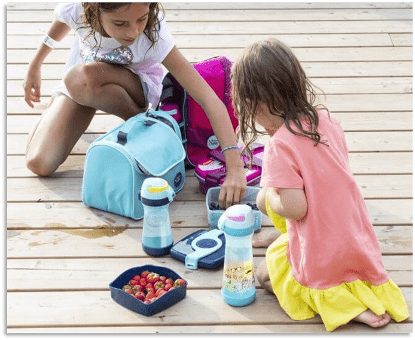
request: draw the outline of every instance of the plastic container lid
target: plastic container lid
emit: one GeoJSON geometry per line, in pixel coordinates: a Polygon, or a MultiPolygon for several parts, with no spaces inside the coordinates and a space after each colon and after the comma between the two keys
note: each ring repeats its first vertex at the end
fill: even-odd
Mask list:
{"type": "Polygon", "coordinates": [[[251,207],[247,205],[242,204],[238,204],[230,207],[226,210],[220,218],[218,222],[218,228],[224,231],[228,235],[240,237],[247,236],[251,234],[254,230],[255,218],[251,207]]]}
{"type": "Polygon", "coordinates": [[[170,187],[167,181],[161,178],[154,177],[150,177],[145,179],[142,185],[141,192],[140,190],[139,198],[144,205],[151,206],[160,206],[168,204],[172,201],[175,196],[174,190],[170,187]]]}

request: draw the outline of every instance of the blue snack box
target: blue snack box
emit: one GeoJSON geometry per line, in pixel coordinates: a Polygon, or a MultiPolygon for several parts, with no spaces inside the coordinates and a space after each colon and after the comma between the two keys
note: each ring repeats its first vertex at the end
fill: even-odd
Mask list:
{"type": "Polygon", "coordinates": [[[168,292],[149,304],[144,303],[133,296],[122,290],[122,287],[128,283],[134,275],[138,275],[142,272],[147,270],[151,272],[154,272],[171,279],[174,281],[177,279],[182,278],[175,272],[169,268],[152,265],[144,265],[138,267],[130,268],[119,275],[114,281],[109,284],[112,299],[122,306],[140,314],[147,316],[150,316],[158,313],[175,304],[185,298],[186,295],[187,283],[183,286],[178,287],[168,292]]]}

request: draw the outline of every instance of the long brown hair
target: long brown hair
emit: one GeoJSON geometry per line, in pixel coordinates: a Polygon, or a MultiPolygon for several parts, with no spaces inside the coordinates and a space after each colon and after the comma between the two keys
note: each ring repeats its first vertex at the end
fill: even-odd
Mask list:
{"type": "MultiPolygon", "coordinates": [[[[131,3],[112,2],[110,3],[97,3],[83,2],[82,4],[84,12],[82,16],[82,20],[86,28],[90,28],[87,36],[94,36],[95,32],[102,33],[101,16],[101,12],[112,12],[122,7],[131,5],[131,3]]],[[[156,44],[159,37],[159,30],[160,24],[159,15],[160,11],[164,14],[163,6],[159,3],[142,3],[150,6],[149,9],[148,21],[143,34],[147,36],[151,43],[150,49],[156,44]]]]}
{"type": "Polygon", "coordinates": [[[269,109],[271,114],[284,118],[284,123],[288,130],[294,134],[310,138],[316,145],[326,141],[321,141],[321,136],[318,131],[319,118],[315,104],[316,96],[314,88],[294,54],[286,45],[275,39],[269,39],[255,43],[244,50],[242,54],[233,65],[232,72],[232,96],[234,109],[239,120],[238,132],[249,152],[249,145],[256,140],[258,136],[265,133],[257,130],[255,122],[260,102],[264,103],[269,109]],[[302,125],[301,120],[304,116],[310,128],[306,130],[302,125]],[[300,132],[296,131],[289,125],[292,121],[300,132]]]}

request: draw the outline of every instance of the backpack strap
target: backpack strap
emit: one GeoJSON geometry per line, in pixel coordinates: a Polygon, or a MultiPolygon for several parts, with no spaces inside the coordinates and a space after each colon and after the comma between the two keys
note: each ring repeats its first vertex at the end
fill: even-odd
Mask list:
{"type": "Polygon", "coordinates": [[[168,98],[172,98],[174,95],[174,89],[175,87],[173,82],[168,73],[164,78],[162,82],[163,89],[159,102],[161,103],[167,99],[168,98]]]}

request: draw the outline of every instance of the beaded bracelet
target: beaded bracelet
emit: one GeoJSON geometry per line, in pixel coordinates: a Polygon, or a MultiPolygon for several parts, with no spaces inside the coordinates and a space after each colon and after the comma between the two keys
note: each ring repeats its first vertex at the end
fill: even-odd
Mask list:
{"type": "Polygon", "coordinates": [[[54,49],[56,45],[58,42],[49,36],[47,35],[45,35],[42,42],[47,46],[51,48],[52,49],[54,49]]]}
{"type": "Polygon", "coordinates": [[[228,150],[235,149],[239,149],[238,146],[239,145],[235,145],[227,147],[226,147],[221,150],[222,154],[226,151],[228,150]]]}

